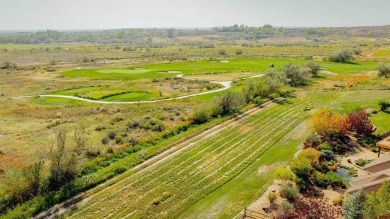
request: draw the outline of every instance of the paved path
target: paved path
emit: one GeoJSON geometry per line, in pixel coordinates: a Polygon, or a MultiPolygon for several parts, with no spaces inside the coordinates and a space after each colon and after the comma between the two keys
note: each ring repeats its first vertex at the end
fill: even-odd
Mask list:
{"type": "MultiPolygon", "coordinates": [[[[198,96],[223,91],[228,89],[231,88],[231,82],[233,81],[210,81],[211,83],[215,83],[223,85],[225,87],[215,90],[209,91],[193,94],[176,97],[155,100],[145,101],[110,101],[92,100],[90,99],[73,96],[61,95],[50,94],[42,95],[36,95],[39,97],[51,97],[62,98],[78,100],[86,102],[104,104],[131,104],[148,103],[152,103],[168,101],[182,99],[190,97],[198,96]]],[[[260,75],[256,75],[240,79],[242,80],[248,78],[262,77],[264,75],[262,74],[260,75]]],[[[16,97],[12,97],[16,99],[19,98],[31,98],[35,96],[18,96],[16,97]]],[[[190,80],[197,80],[195,79],[187,79],[190,80]]],[[[178,76],[181,77],[182,75],[178,76]]],[[[183,78],[186,79],[188,78],[183,78]]]]}

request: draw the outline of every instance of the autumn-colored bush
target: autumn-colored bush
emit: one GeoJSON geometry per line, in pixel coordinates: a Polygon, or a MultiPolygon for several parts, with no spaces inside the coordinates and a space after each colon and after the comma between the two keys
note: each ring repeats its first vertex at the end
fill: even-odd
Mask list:
{"type": "Polygon", "coordinates": [[[321,155],[321,152],[313,148],[309,148],[307,149],[301,150],[298,155],[299,157],[303,157],[307,158],[311,160],[311,164],[314,165],[319,162],[319,159],[321,155]]]}
{"type": "Polygon", "coordinates": [[[367,112],[362,109],[358,109],[353,112],[348,114],[347,121],[350,125],[350,130],[355,132],[359,135],[364,136],[368,136],[372,134],[376,129],[369,119],[368,114],[367,112]]]}
{"type": "Polygon", "coordinates": [[[312,127],[315,132],[324,137],[328,138],[335,134],[344,135],[348,133],[350,126],[347,119],[347,116],[338,114],[326,109],[323,109],[318,111],[313,115],[312,120],[312,127]]]}

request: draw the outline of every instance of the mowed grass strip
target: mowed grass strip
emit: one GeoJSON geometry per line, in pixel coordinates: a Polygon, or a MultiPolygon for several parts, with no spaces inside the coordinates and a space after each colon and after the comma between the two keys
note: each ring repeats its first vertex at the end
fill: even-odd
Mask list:
{"type": "Polygon", "coordinates": [[[303,120],[309,114],[303,112],[304,107],[314,103],[312,97],[294,100],[293,103],[274,107],[251,117],[254,121],[253,127],[249,133],[242,133],[239,125],[226,131],[232,135],[220,133],[212,137],[212,142],[219,142],[211,145],[208,140],[201,142],[177,155],[169,160],[145,172],[133,175],[107,189],[102,191],[94,197],[78,207],[72,216],[77,218],[82,217],[102,217],[107,216],[121,218],[128,216],[134,218],[144,217],[153,218],[168,218],[176,216],[208,194],[228,181],[244,169],[266,150],[303,120]],[[197,160],[203,160],[197,163],[193,161],[185,163],[193,154],[197,160]],[[263,123],[256,121],[257,117],[262,118],[263,123]],[[166,174],[167,169],[173,170],[166,174]],[[272,116],[266,113],[271,113],[276,113],[272,116]],[[263,119],[264,114],[268,116],[263,119]]]}

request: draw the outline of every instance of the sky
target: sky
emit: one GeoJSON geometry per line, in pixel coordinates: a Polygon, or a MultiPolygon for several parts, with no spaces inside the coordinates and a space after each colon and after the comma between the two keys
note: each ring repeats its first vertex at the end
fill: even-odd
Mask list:
{"type": "Polygon", "coordinates": [[[274,26],[295,27],[312,27],[369,26],[390,25],[390,0],[0,0],[0,30],[25,30],[48,29],[56,30],[91,29],[145,28],[190,27],[206,27],[229,26],[235,24],[244,24],[250,26],[261,26],[265,24],[270,24],[274,26]]]}

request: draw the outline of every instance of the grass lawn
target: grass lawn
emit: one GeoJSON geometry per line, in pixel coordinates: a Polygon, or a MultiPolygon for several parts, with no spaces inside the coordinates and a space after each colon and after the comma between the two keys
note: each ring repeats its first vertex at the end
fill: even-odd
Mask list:
{"type": "Polygon", "coordinates": [[[382,134],[385,132],[390,131],[390,114],[388,113],[383,112],[379,112],[379,113],[371,115],[370,119],[372,122],[377,128],[376,134],[382,134]]]}
{"type": "Polygon", "coordinates": [[[390,48],[386,48],[379,50],[372,55],[375,57],[390,57],[390,48]]]}

